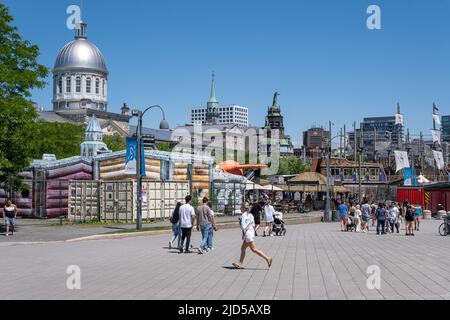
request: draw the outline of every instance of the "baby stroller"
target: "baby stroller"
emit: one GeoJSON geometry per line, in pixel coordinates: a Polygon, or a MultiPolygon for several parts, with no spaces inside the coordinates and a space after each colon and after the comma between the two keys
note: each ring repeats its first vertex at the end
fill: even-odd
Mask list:
{"type": "Polygon", "coordinates": [[[272,229],[272,232],[276,234],[278,236],[285,236],[287,231],[284,226],[283,216],[281,212],[275,212],[274,217],[274,221],[272,229]]]}
{"type": "Polygon", "coordinates": [[[353,216],[349,216],[347,217],[346,226],[346,231],[349,232],[356,231],[356,227],[357,227],[355,223],[354,222],[354,218],[353,216]]]}

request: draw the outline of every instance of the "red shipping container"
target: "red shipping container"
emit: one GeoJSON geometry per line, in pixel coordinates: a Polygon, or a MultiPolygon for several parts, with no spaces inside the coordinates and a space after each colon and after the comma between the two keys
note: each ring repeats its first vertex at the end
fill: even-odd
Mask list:
{"type": "Polygon", "coordinates": [[[426,205],[425,204],[424,193],[425,195],[424,189],[421,187],[398,187],[397,190],[397,200],[400,204],[406,200],[411,204],[418,204],[422,206],[426,205]]]}

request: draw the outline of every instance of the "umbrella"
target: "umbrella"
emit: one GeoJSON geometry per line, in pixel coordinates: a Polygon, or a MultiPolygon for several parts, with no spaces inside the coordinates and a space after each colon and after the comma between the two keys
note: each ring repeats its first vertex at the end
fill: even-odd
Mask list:
{"type": "Polygon", "coordinates": [[[425,184],[431,182],[422,175],[419,175],[417,178],[417,182],[421,184],[425,184]]]}

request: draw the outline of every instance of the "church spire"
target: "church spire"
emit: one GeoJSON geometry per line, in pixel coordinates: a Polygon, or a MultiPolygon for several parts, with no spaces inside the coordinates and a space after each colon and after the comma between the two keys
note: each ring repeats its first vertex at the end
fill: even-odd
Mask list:
{"type": "Polygon", "coordinates": [[[213,71],[212,76],[211,89],[210,94],[210,98],[208,102],[211,103],[218,103],[218,102],[216,98],[215,91],[215,75],[213,71]]]}

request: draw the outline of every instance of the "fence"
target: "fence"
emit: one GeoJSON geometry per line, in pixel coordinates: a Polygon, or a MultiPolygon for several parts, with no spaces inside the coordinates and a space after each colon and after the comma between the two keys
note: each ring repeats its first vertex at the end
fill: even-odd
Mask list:
{"type": "MultiPolygon", "coordinates": [[[[75,221],[84,221],[89,220],[130,222],[135,221],[136,211],[137,192],[135,180],[107,181],[82,181],[69,181],[69,199],[68,203],[69,211],[69,219],[75,221]]],[[[185,196],[189,194],[189,183],[186,181],[143,181],[142,190],[142,221],[149,222],[158,219],[162,219],[169,218],[175,207],[177,202],[184,203],[185,196]]]]}

